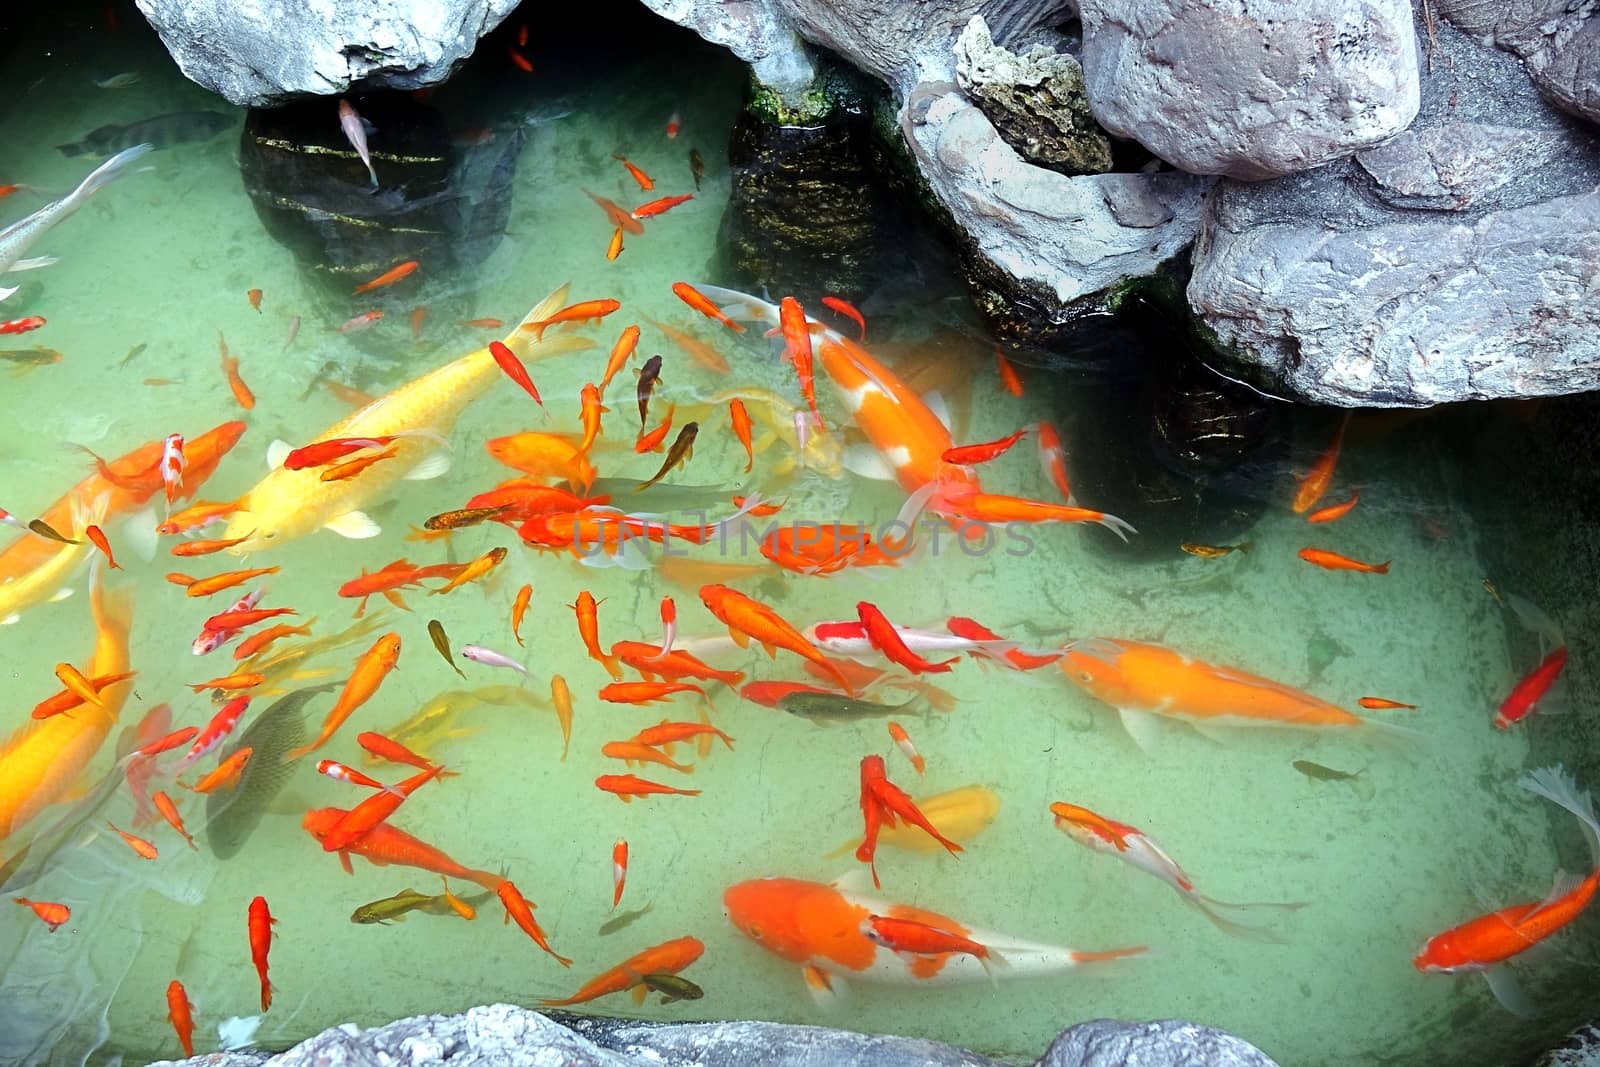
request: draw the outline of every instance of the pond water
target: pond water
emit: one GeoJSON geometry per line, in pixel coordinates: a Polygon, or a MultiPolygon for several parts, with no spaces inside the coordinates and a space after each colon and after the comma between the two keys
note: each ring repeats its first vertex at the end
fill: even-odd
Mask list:
{"type": "MultiPolygon", "coordinates": [[[[72,918],[53,933],[23,906],[0,911],[0,1063],[73,1063],[177,1057],[165,991],[178,978],[192,1001],[197,1052],[237,1037],[279,1049],[330,1025],[560,997],[645,947],[692,935],[705,951],[685,972],[705,996],[664,1005],[613,994],[578,1009],[664,1020],[759,1018],[922,1036],[1025,1062],[1067,1024],[1096,1017],[1193,1019],[1238,1032],[1284,1063],[1433,1062],[1433,1043],[1470,1032],[1474,1058],[1499,1063],[1563,1032],[1569,1009],[1517,1022],[1476,978],[1418,974],[1411,958],[1430,936],[1484,912],[1542,898],[1556,869],[1587,863],[1578,825],[1516,782],[1560,758],[1581,778],[1599,764],[1551,710],[1497,731],[1495,709],[1555,644],[1536,613],[1563,619],[1563,605],[1491,572],[1485,561],[1531,502],[1483,491],[1468,435],[1536,435],[1547,413],[1514,405],[1438,415],[1315,411],[1261,398],[1191,361],[1188,339],[1146,307],[1090,331],[1073,361],[1017,350],[1022,395],[1011,395],[931,221],[892,221],[850,299],[867,315],[866,349],[919,391],[943,395],[957,443],[992,441],[1045,418],[1060,428],[1076,497],[1139,526],[1129,544],[1087,522],[1000,527],[994,542],[964,541],[927,516],[914,554],[898,564],[805,575],[770,564],[753,549],[767,523],[888,523],[907,501],[903,488],[846,471],[837,448],[863,445],[850,407],[819,364],[816,393],[827,429],[796,464],[793,414],[804,404],[779,340],[720,327],[674,296],[674,281],[796,296],[851,341],[856,327],[819,307],[824,283],[735,272],[724,219],[736,190],[727,150],[745,87],[738,64],[648,19],[611,47],[544,30],[527,75],[506,61],[520,20],[513,16],[455,81],[426,98],[360,98],[380,191],[347,150],[334,104],[249,119],[184,80],[130,7],[113,34],[94,11],[11,34],[2,182],[37,186],[0,199],[0,221],[13,222],[73,188],[98,161],[57,151],[98,127],[188,111],[220,114],[156,124],[160,144],[25,253],[60,261],[10,276],[0,319],[45,318],[0,354],[0,501],[21,521],[53,514],[71,536],[98,514],[121,570],[95,569],[108,612],[126,597],[128,681],[51,729],[54,781],[7,808],[5,895],[68,904],[72,918]],[[706,583],[732,585],[802,628],[874,605],[898,624],[935,629],[969,615],[1029,652],[1102,638],[1156,643],[1286,685],[1416,736],[1353,727],[1208,731],[1162,721],[1144,751],[1106,706],[1053,665],[1027,672],[970,657],[923,679],[943,690],[894,712],[927,762],[920,775],[894,746],[883,717],[812,722],[711,683],[711,718],[734,748],[674,750],[694,771],[625,767],[599,750],[663,719],[697,721],[695,694],[643,708],[600,700],[608,672],[585,653],[570,604],[592,593],[602,642],[661,640],[660,598],[676,598],[678,645],[749,679],[815,682],[794,653],[738,648],[697,595],[706,583]],[[174,558],[185,537],[152,537],[165,500],[130,507],[108,487],[56,513],[51,505],[92,472],[79,445],[107,457],[239,419],[247,429],[196,496],[232,502],[262,482],[269,442],[310,443],[356,407],[485,346],[566,283],[566,302],[612,298],[621,309],[524,352],[544,406],[493,370],[450,427],[447,474],[399,481],[378,464],[352,478],[369,521],[359,540],[322,529],[229,554],[174,558]],[[1148,945],[1142,956],[1033,977],[1021,952],[997,985],[847,982],[850,995],[820,1008],[795,965],[755,944],[724,916],[725,889],[767,875],[826,882],[866,867],[838,848],[861,838],[860,763],[872,753],[913,797],[982,786],[1000,807],[958,856],[879,845],[880,895],[1019,940],[1097,951],[1148,945]],[[516,475],[484,447],[503,434],[580,432],[580,395],[627,324],[642,328],[638,354],[612,385],[592,461],[616,506],[693,523],[753,491],[784,508],[730,543],[652,547],[647,568],[584,566],[493,521],[422,541],[412,529],[516,475]],[[138,822],[118,733],[170,703],[170,727],[206,726],[220,701],[190,686],[241,669],[228,646],[201,657],[190,649],[204,622],[253,587],[313,628],[272,651],[345,633],[356,605],[339,586],[402,557],[417,565],[472,561],[499,546],[508,552],[491,574],[440,597],[409,587],[404,611],[375,596],[356,633],[268,676],[237,726],[260,746],[236,796],[190,792],[218,755],[177,774],[181,748],[159,758],[145,789],[171,794],[198,848],[159,818],[138,822]],[[363,760],[359,732],[390,732],[460,776],[420,787],[390,821],[469,867],[507,876],[530,901],[565,970],[482,898],[476,921],[419,912],[391,925],[352,923],[354,909],[407,888],[440,894],[437,875],[355,858],[353,876],[301,826],[307,809],[354,806],[368,791],[314,773],[323,756],[395,783],[413,769],[363,760]],[[1229,936],[1170,886],[1055,829],[1051,803],[1076,804],[1149,834],[1210,898],[1305,905],[1245,914],[1281,940],[1229,936]],[[399,666],[318,752],[260,776],[287,731],[314,735],[358,658],[386,631],[402,639],[399,666]],[[694,455],[647,494],[632,491],[665,457],[636,453],[635,369],[657,352],[665,359],[648,421],[698,419],[694,455]],[[1321,507],[1361,494],[1348,516],[1312,527],[1288,503],[1343,424],[1343,446],[1321,507]],[[613,227],[584,190],[628,206],[694,192],[606,258],[613,227]],[[272,1009],[261,1013],[246,912],[259,894],[277,919],[270,957],[272,1009]],[[203,577],[246,566],[280,571],[207,598],[189,598],[168,572],[203,577]],[[628,772],[700,794],[619,801],[594,780],[628,772]],[[1387,574],[1325,569],[1296,557],[1307,546],[1390,566],[1387,574]],[[727,360],[726,374],[703,368],[655,323],[690,333],[727,360]],[[758,421],[752,474],[727,412],[737,395],[758,421]],[[570,747],[548,702],[553,674],[573,693],[570,747]],[[527,678],[458,655],[473,643],[525,662],[527,678]],[[416,273],[358,296],[354,285],[415,257],[416,273]],[[449,719],[424,734],[396,729],[443,698],[449,719]],[[221,341],[255,399],[243,409],[218,362],[221,341]],[[626,890],[613,912],[612,849],[629,842],[626,890]],[[462,678],[430,647],[429,620],[441,622],[462,678]],[[159,858],[141,860],[106,822],[154,842],[159,858]],[[275,138],[341,150],[286,160],[275,138]],[[533,587],[518,646],[509,617],[522,586],[533,587]],[[1415,710],[1362,710],[1361,696],[1414,704],[1415,710]],[[613,934],[601,925],[645,904],[649,910],[613,934]],[[656,178],[644,193],[613,152],[656,178]],[[1250,545],[1208,558],[1180,544],[1250,545]],[[372,310],[385,314],[360,332],[338,327],[372,310]],[[1536,612],[1508,610],[1502,594],[1526,595],[1536,612]],[[1312,777],[1297,760],[1357,777],[1312,777]],[[697,191],[689,150],[706,161],[697,191]]],[[[90,610],[90,551],[39,543],[0,571],[0,679],[0,776],[21,776],[32,708],[60,688],[52,666],[112,662],[90,610]]],[[[1513,968],[1546,1008],[1593,987],[1593,929],[1513,968]]],[[[1030,437],[981,469],[985,490],[1061,504],[1030,437]]],[[[396,464],[416,462],[433,438],[405,438],[396,464]]],[[[883,686],[869,698],[899,705],[912,691],[883,686]]]]}

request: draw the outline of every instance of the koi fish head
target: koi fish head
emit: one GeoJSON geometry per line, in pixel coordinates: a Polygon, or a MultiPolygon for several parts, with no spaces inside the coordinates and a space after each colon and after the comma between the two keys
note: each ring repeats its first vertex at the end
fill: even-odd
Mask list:
{"type": "Polygon", "coordinates": [[[1456,973],[1483,969],[1481,964],[1476,964],[1454,929],[1437,935],[1429,940],[1418,952],[1412,961],[1415,968],[1421,973],[1456,973]]]}
{"type": "Polygon", "coordinates": [[[723,898],[724,912],[736,929],[761,947],[791,962],[803,963],[836,950],[836,929],[853,932],[868,912],[852,905],[833,887],[795,879],[769,877],[739,883],[726,890],[723,898]]]}
{"type": "Polygon", "coordinates": [[[1117,698],[1124,688],[1123,672],[1120,665],[1123,649],[1114,642],[1103,639],[1088,639],[1075,642],[1064,649],[1058,665],[1068,679],[1097,698],[1115,706],[1123,706],[1126,702],[1117,698]]]}
{"type": "Polygon", "coordinates": [[[348,812],[341,809],[331,808],[308,810],[302,821],[302,827],[319,841],[329,833],[348,812]]]}
{"type": "Polygon", "coordinates": [[[1127,851],[1125,833],[1129,828],[1113,822],[1086,808],[1064,802],[1055,802],[1050,805],[1050,811],[1055,817],[1055,826],[1079,844],[1103,851],[1127,851]]]}

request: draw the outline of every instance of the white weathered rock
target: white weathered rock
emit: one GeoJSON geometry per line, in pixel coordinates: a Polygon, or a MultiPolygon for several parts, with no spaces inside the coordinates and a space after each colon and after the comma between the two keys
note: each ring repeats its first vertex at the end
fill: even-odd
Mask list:
{"type": "Polygon", "coordinates": [[[998,133],[982,112],[951,86],[946,91],[920,86],[907,106],[908,114],[902,126],[931,189],[985,258],[1028,287],[1043,290],[1063,305],[1106,289],[1130,277],[1146,276],[1186,247],[1195,236],[1200,207],[1210,180],[1176,173],[1067,176],[1025,163],[998,133]]]}
{"type": "Polygon", "coordinates": [[[1189,303],[1224,345],[1275,387],[1314,401],[1339,405],[1420,406],[1472,399],[1553,395],[1600,388],[1600,146],[1581,126],[1546,108],[1512,56],[1484,48],[1444,24],[1438,28],[1440,55],[1425,80],[1423,108],[1412,130],[1394,142],[1311,172],[1260,183],[1222,182],[1209,202],[1188,291],[1189,303]]]}
{"type": "Polygon", "coordinates": [[[415,89],[442,82],[472,53],[480,37],[489,32],[517,6],[518,0],[387,0],[383,4],[349,0],[310,4],[291,0],[135,0],[186,77],[240,106],[268,106],[301,96],[340,94],[351,87],[415,89]]]}
{"type": "Polygon", "coordinates": [[[1468,32],[1491,39],[1498,46],[1516,54],[1524,60],[1529,75],[1552,102],[1571,113],[1600,124],[1600,3],[1592,0],[1433,0],[1434,11],[1468,32]]]}
{"type": "Polygon", "coordinates": [[[1083,60],[1090,103],[1097,121],[1113,133],[1137,140],[1158,157],[1190,172],[1257,180],[1309,169],[1385,140],[1406,128],[1419,109],[1418,55],[1409,0],[1082,0],[1083,60]]]}
{"type": "Polygon", "coordinates": [[[1178,1019],[1135,1023],[1101,1019],[1076,1025],[1061,1033],[1035,1067],[1124,1067],[1136,1064],[1140,1067],[1276,1067],[1275,1062],[1249,1043],[1220,1030],[1178,1019]]]}

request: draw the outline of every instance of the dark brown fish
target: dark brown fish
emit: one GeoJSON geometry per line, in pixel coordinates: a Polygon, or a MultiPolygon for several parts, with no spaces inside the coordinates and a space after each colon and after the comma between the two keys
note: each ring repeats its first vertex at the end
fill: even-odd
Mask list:
{"type": "Polygon", "coordinates": [[[65,544],[76,545],[83,544],[81,540],[70,538],[57,531],[42,519],[34,519],[28,523],[28,529],[39,536],[65,544]]]}
{"type": "Polygon", "coordinates": [[[442,623],[437,620],[430,620],[427,626],[428,631],[434,645],[441,655],[456,673],[464,678],[466,677],[455,662],[451,652],[450,642],[444,630],[442,623]]]}
{"type": "Polygon", "coordinates": [[[488,507],[472,508],[449,511],[432,516],[423,523],[426,530],[452,530],[470,526],[489,520],[510,509],[514,505],[505,504],[488,507]]]}
{"type": "Polygon", "coordinates": [[[1216,546],[1194,543],[1184,543],[1179,546],[1186,553],[1202,558],[1218,558],[1236,551],[1248,553],[1253,546],[1253,542],[1244,542],[1236,545],[1228,545],[1216,546]]]}
{"type": "Polygon", "coordinates": [[[689,155],[689,164],[696,190],[700,190],[702,178],[704,173],[704,161],[697,149],[691,148],[689,155]]]}
{"type": "Polygon", "coordinates": [[[1365,768],[1356,772],[1343,772],[1306,760],[1297,760],[1291,765],[1297,770],[1309,777],[1325,781],[1337,781],[1352,780],[1365,773],[1365,768]]]}
{"type": "Polygon", "coordinates": [[[19,375],[41,366],[59,362],[64,358],[58,350],[43,348],[28,349],[0,350],[0,360],[6,360],[16,364],[16,371],[19,375]]]}
{"type": "Polygon", "coordinates": [[[652,392],[659,382],[662,365],[662,356],[657,354],[650,357],[643,365],[640,371],[636,391],[638,407],[641,421],[641,433],[646,429],[649,404],[652,392]]]}
{"type": "Polygon", "coordinates": [[[145,351],[147,347],[147,343],[140,343],[131,347],[129,351],[118,365],[118,368],[124,367],[135,359],[145,351]]]}
{"type": "Polygon", "coordinates": [[[694,444],[698,431],[698,425],[695,421],[684,425],[670,449],[660,469],[648,480],[639,484],[634,491],[640,492],[656,483],[670,471],[692,457],[694,444]]]}

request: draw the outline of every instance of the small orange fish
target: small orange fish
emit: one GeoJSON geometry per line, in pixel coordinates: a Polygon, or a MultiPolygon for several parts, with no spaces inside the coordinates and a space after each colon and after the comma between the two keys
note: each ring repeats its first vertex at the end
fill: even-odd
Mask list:
{"type": "Polygon", "coordinates": [[[508,54],[513,64],[519,69],[525,73],[531,74],[534,68],[531,62],[520,52],[514,48],[508,46],[508,54]]]}
{"type": "Polygon", "coordinates": [[[185,840],[191,849],[198,850],[194,840],[187,830],[174,802],[164,791],[157,791],[152,795],[151,800],[157,810],[173,829],[177,831],[185,840]]]}
{"type": "Polygon", "coordinates": [[[328,467],[320,472],[319,480],[325,482],[335,482],[358,476],[372,466],[382,461],[394,458],[398,454],[399,442],[391,444],[382,451],[360,455],[328,467]]]}
{"type": "Polygon", "coordinates": [[[1300,559],[1326,569],[1335,570],[1348,570],[1366,573],[1387,574],[1389,570],[1390,560],[1380,564],[1375,564],[1359,561],[1328,550],[1306,547],[1297,552],[1300,559]]]}
{"type": "Polygon", "coordinates": [[[414,342],[420,339],[424,323],[428,314],[428,307],[420,305],[412,309],[409,318],[409,325],[414,342]]]}
{"type": "Polygon", "coordinates": [[[1027,434],[1029,428],[1025,427],[1008,436],[994,441],[964,446],[956,446],[945,450],[941,457],[944,462],[960,465],[971,465],[983,463],[998,457],[1006,452],[1027,434]]]}
{"type": "Polygon", "coordinates": [[[639,436],[635,443],[634,450],[636,454],[642,454],[661,451],[665,438],[671,429],[675,411],[675,405],[670,404],[663,420],[657,427],[639,436]]]}
{"type": "Polygon", "coordinates": [[[409,260],[394,267],[373,279],[356,287],[352,295],[359,295],[383,287],[391,285],[410,275],[418,269],[420,265],[417,260],[409,260]]]}
{"type": "Polygon", "coordinates": [[[508,551],[504,546],[497,546],[469,563],[457,574],[449,579],[445,585],[431,590],[429,595],[439,595],[446,594],[486,575],[496,568],[506,558],[508,551]]]}
{"type": "Polygon", "coordinates": [[[1343,502],[1316,510],[1307,516],[1307,521],[1311,523],[1325,523],[1334,521],[1341,518],[1354,508],[1359,500],[1359,490],[1353,490],[1349,499],[1343,502]]]}
{"type": "Polygon", "coordinates": [[[660,795],[691,796],[700,795],[701,789],[690,790],[680,789],[649,781],[630,774],[624,775],[603,775],[595,778],[595,785],[600,789],[617,796],[625,803],[630,803],[635,796],[660,795]]]}
{"type": "Polygon", "coordinates": [[[504,322],[497,318],[476,318],[478,319],[466,320],[461,323],[462,326],[485,329],[500,329],[504,327],[504,322]]]}
{"type": "Polygon", "coordinates": [[[176,544],[169,550],[173,556],[188,557],[211,554],[228,549],[249,539],[255,534],[252,532],[239,538],[214,540],[199,539],[176,544]]]}
{"type": "Polygon", "coordinates": [[[741,399],[735,398],[730,401],[729,411],[732,429],[738,439],[747,452],[747,464],[745,472],[749,473],[753,468],[752,421],[741,399]]]}
{"type": "Polygon", "coordinates": [[[694,198],[693,193],[673,196],[667,196],[639,206],[633,210],[632,215],[635,219],[642,220],[662,214],[694,198]]]}
{"type": "Polygon", "coordinates": [[[526,392],[542,407],[542,400],[523,363],[506,345],[499,341],[491,341],[489,347],[490,352],[496,363],[507,376],[526,392]]]}
{"type": "Polygon", "coordinates": [[[71,912],[67,905],[53,902],[37,902],[21,896],[13,898],[14,902],[29,909],[54,932],[62,925],[70,920],[71,912]]]}
{"type": "Polygon", "coordinates": [[[85,535],[91,543],[105,555],[111,569],[122,569],[115,559],[109,542],[101,528],[96,525],[90,525],[85,528],[85,535]]]}
{"type": "Polygon", "coordinates": [[[225,502],[197,501],[192,505],[174,513],[171,517],[157,526],[157,533],[170,536],[199,529],[241,510],[239,501],[225,502]]]}
{"type": "Polygon", "coordinates": [[[76,695],[82,701],[97,707],[104,707],[104,701],[99,697],[97,688],[79,671],[69,663],[62,662],[56,665],[54,673],[65,689],[76,695]]]}
{"type": "Polygon", "coordinates": [[[157,378],[145,378],[142,384],[154,387],[169,386],[183,384],[184,379],[157,378]]]}
{"type": "Polygon", "coordinates": [[[401,638],[397,633],[391,632],[383,635],[359,658],[335,704],[326,717],[318,737],[310,744],[297,748],[286,755],[285,760],[298,759],[320,747],[328,741],[351,714],[375,695],[384,679],[396,666],[401,649],[401,638]]]}
{"type": "Polygon", "coordinates": [[[614,153],[612,158],[622,163],[643,191],[651,191],[654,187],[654,182],[645,172],[622,155],[614,153]]]}
{"type": "Polygon", "coordinates": [[[247,296],[250,306],[260,314],[260,310],[263,291],[259,288],[254,288],[247,291],[247,296]]]}
{"type": "Polygon", "coordinates": [[[888,733],[902,752],[913,765],[919,775],[925,774],[925,759],[919,754],[905,729],[898,722],[890,721],[887,725],[888,733]]]}
{"type": "Polygon", "coordinates": [[[167,1001],[169,1008],[168,1020],[172,1023],[186,1057],[193,1057],[193,1032],[192,1005],[187,998],[185,988],[179,980],[174,979],[169,985],[167,992],[167,1001]]]}
{"type": "Polygon", "coordinates": [[[280,567],[273,567],[236,570],[200,579],[192,579],[180,584],[185,584],[187,597],[206,597],[249,581],[255,578],[278,573],[280,567]]]}
{"type": "Polygon", "coordinates": [[[599,388],[602,394],[615,376],[623,369],[636,350],[641,331],[637,325],[629,325],[622,332],[609,355],[607,364],[599,388]]]}
{"type": "Polygon", "coordinates": [[[728,317],[710,300],[686,282],[673,282],[672,290],[682,301],[695,310],[721,323],[736,332],[744,332],[745,327],[728,317]]]}
{"type": "Polygon", "coordinates": [[[598,602],[589,591],[583,590],[572,607],[576,615],[580,635],[589,656],[604,667],[614,679],[620,681],[623,675],[619,662],[616,657],[607,655],[602,649],[598,635],[598,620],[597,616],[598,602]]]}
{"type": "Polygon", "coordinates": [[[224,352],[221,362],[221,366],[236,402],[246,410],[252,410],[256,403],[255,396],[241,377],[239,371],[239,359],[228,355],[224,345],[224,352]]]}
{"type": "Polygon", "coordinates": [[[586,383],[581,390],[580,401],[581,405],[580,420],[583,430],[583,436],[576,450],[581,455],[586,455],[601,432],[601,415],[611,410],[602,404],[599,388],[593,383],[586,383]]]}
{"type": "Polygon", "coordinates": [[[370,394],[343,383],[329,379],[321,382],[324,389],[341,402],[354,407],[364,407],[372,403],[376,398],[370,394]]]}
{"type": "Polygon", "coordinates": [[[602,746],[601,754],[606,757],[625,761],[630,767],[636,763],[653,763],[681,773],[693,773],[694,768],[692,764],[681,764],[651,746],[629,741],[612,741],[602,746]]]}
{"type": "Polygon", "coordinates": [[[563,735],[563,749],[561,761],[566,761],[570,741],[573,718],[573,708],[570,690],[563,676],[556,674],[551,676],[551,697],[563,735]]]}
{"type": "Polygon", "coordinates": [[[1024,392],[1023,384],[1015,369],[1004,354],[1001,348],[997,343],[995,350],[998,372],[1003,386],[1013,397],[1022,397],[1024,392]]]}
{"type": "Polygon", "coordinates": [[[246,638],[235,650],[234,657],[237,661],[245,660],[266,649],[275,642],[283,637],[293,635],[309,636],[312,627],[316,620],[312,619],[303,625],[279,624],[246,638]]]}
{"type": "Polygon", "coordinates": [[[791,296],[784,296],[780,302],[780,331],[785,340],[786,348],[785,353],[794,368],[805,401],[817,425],[821,426],[823,421],[816,404],[814,386],[814,355],[811,340],[809,323],[799,302],[791,296]]]}
{"type": "Polygon", "coordinates": [[[617,907],[623,894],[625,885],[629,853],[627,841],[619,838],[614,845],[612,853],[612,869],[614,892],[612,910],[617,907]]]}
{"type": "Polygon", "coordinates": [[[532,584],[526,584],[518,590],[512,608],[511,621],[514,637],[520,647],[524,644],[523,640],[520,636],[520,627],[531,600],[533,589],[532,584]]]}
{"type": "Polygon", "coordinates": [[[259,673],[243,672],[213,679],[189,686],[194,692],[199,693],[209,690],[238,691],[252,688],[265,682],[265,676],[259,673]]]}
{"type": "Polygon", "coordinates": [[[261,1010],[265,1013],[270,1007],[273,989],[268,979],[268,958],[272,937],[272,927],[277,921],[272,917],[267,903],[263,897],[258,895],[251,902],[248,909],[248,933],[252,959],[259,976],[261,1010]]]}
{"type": "Polygon", "coordinates": [[[239,778],[252,756],[254,749],[247,747],[235,752],[194,785],[190,787],[193,791],[208,794],[219,789],[225,788],[230,791],[237,786],[239,778]]]}
{"type": "Polygon", "coordinates": [[[124,841],[140,858],[152,861],[158,859],[159,853],[155,845],[144,839],[120,829],[108,821],[107,826],[121,837],[124,841]]]}
{"type": "Polygon", "coordinates": [[[550,326],[560,323],[579,323],[589,321],[597,321],[619,309],[621,305],[619,301],[612,299],[598,299],[582,302],[560,309],[545,319],[523,324],[519,328],[534,331],[535,341],[542,340],[544,331],[550,326]]]}
{"type": "Polygon", "coordinates": [[[615,261],[620,255],[624,249],[623,228],[619,226],[614,229],[613,234],[608,243],[606,257],[610,261],[615,261]]]}
{"type": "Polygon", "coordinates": [[[831,296],[823,296],[822,303],[828,308],[852,320],[859,328],[858,343],[864,343],[866,324],[860,311],[843,299],[831,296]]]}
{"type": "Polygon", "coordinates": [[[705,690],[696,685],[684,683],[648,682],[617,682],[604,686],[598,693],[600,699],[613,703],[624,703],[641,705],[665,700],[678,693],[695,691],[704,699],[708,699],[705,690]]]}
{"type": "MultiPolygon", "coordinates": [[[[36,705],[32,713],[33,719],[44,719],[54,715],[67,713],[84,703],[82,695],[73,689],[65,688],[36,705]]],[[[96,676],[85,679],[90,686],[96,693],[112,685],[134,677],[136,672],[123,672],[96,676]]]]}
{"type": "Polygon", "coordinates": [[[1347,416],[1341,423],[1331,443],[1310,469],[1300,483],[1292,503],[1293,512],[1302,514],[1314,506],[1328,489],[1338,460],[1348,420],[1347,416]]]}
{"type": "Polygon", "coordinates": [[[1377,697],[1366,696],[1358,699],[1357,703],[1363,708],[1379,710],[1384,709],[1405,709],[1414,710],[1418,706],[1377,697]]]}
{"type": "Polygon", "coordinates": [[[531,937],[540,948],[552,956],[564,967],[569,967],[572,961],[554,951],[532,913],[534,905],[530,904],[512,882],[508,879],[502,879],[497,886],[497,893],[506,911],[506,922],[515,919],[519,927],[531,937]]]}
{"type": "Polygon", "coordinates": [[[468,921],[473,921],[476,917],[476,911],[470,904],[453,894],[448,888],[448,879],[441,876],[444,889],[443,895],[447,903],[459,916],[468,921]]]}

